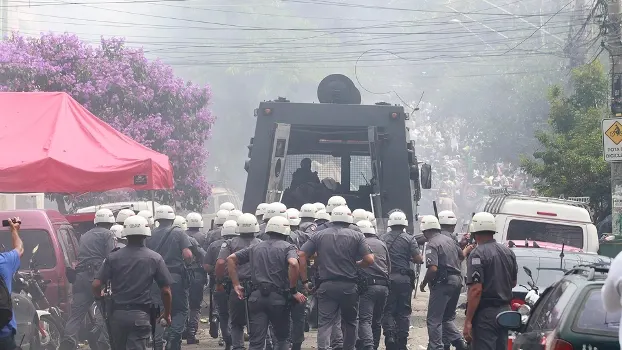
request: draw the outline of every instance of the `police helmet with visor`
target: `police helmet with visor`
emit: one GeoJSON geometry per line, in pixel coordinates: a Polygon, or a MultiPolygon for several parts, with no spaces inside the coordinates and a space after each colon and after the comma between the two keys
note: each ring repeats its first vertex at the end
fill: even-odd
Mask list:
{"type": "Polygon", "coordinates": [[[117,213],[116,222],[120,224],[123,224],[124,222],[128,217],[136,215],[134,211],[130,209],[122,209],[117,213]]]}
{"type": "Polygon", "coordinates": [[[216,217],[214,220],[214,224],[217,225],[223,225],[226,220],[227,222],[227,218],[229,214],[229,211],[227,210],[220,210],[216,213],[216,217]]]}
{"type": "Polygon", "coordinates": [[[330,215],[330,221],[332,222],[336,222],[347,223],[352,224],[353,222],[352,214],[350,210],[347,206],[339,206],[335,208],[334,208],[330,215]]]}
{"type": "Polygon", "coordinates": [[[289,221],[287,218],[280,216],[275,216],[270,219],[267,224],[265,230],[267,233],[270,232],[280,234],[286,236],[290,236],[290,228],[289,221]]]}
{"type": "Polygon", "coordinates": [[[116,222],[115,219],[113,212],[109,209],[103,208],[105,209],[100,209],[95,213],[94,224],[105,223],[113,224],[116,222]]]}
{"type": "Polygon", "coordinates": [[[359,228],[363,234],[367,234],[376,235],[376,231],[371,222],[367,220],[361,220],[356,223],[356,224],[359,228]]]}
{"type": "Polygon", "coordinates": [[[172,207],[167,205],[160,205],[156,210],[154,217],[155,220],[174,220],[175,218],[175,213],[172,207]]]}
{"type": "Polygon", "coordinates": [[[151,236],[151,230],[148,221],[144,217],[136,215],[130,217],[125,220],[122,235],[123,237],[134,236],[147,236],[147,237],[151,236]]]}
{"type": "Polygon", "coordinates": [[[259,232],[259,225],[255,216],[249,213],[245,213],[239,216],[237,221],[238,227],[238,233],[255,233],[259,232]]]}
{"type": "Polygon", "coordinates": [[[201,214],[195,212],[191,212],[193,213],[189,213],[186,217],[187,225],[188,228],[203,228],[204,224],[203,219],[201,214]]]}
{"type": "Polygon", "coordinates": [[[237,222],[233,220],[228,220],[226,221],[225,221],[222,227],[221,236],[235,236],[239,235],[237,226],[237,222]]]}

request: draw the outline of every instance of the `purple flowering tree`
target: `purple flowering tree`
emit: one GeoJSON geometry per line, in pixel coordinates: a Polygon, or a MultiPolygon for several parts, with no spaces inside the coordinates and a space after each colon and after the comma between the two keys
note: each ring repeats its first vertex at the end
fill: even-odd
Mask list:
{"type": "MultiPolygon", "coordinates": [[[[38,38],[31,38],[13,34],[7,41],[0,41],[0,91],[65,91],[97,116],[118,130],[144,145],[169,156],[174,168],[175,186],[174,193],[161,191],[156,198],[162,203],[172,203],[173,199],[184,209],[201,210],[211,190],[202,174],[207,156],[204,143],[210,137],[210,129],[214,119],[208,107],[211,94],[209,87],[196,86],[175,77],[171,68],[158,61],[147,61],[142,50],[127,47],[122,39],[102,39],[100,46],[94,47],[69,34],[45,34],[38,38]]],[[[72,205],[91,205],[94,200],[93,196],[66,196],[57,194],[52,196],[60,203],[61,197],[72,205]]]]}

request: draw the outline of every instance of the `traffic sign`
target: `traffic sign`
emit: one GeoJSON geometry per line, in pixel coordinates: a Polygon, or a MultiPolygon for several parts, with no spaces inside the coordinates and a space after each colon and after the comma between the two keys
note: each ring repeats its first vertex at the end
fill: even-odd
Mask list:
{"type": "Polygon", "coordinates": [[[614,118],[610,119],[603,119],[602,122],[603,151],[604,160],[608,162],[622,162],[622,118],[614,118]]]}

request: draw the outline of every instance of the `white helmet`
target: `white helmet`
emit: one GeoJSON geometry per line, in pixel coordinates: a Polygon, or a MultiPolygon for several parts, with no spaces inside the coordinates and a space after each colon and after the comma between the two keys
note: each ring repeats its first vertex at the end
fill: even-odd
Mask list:
{"type": "Polygon", "coordinates": [[[117,225],[113,225],[110,230],[111,230],[117,240],[123,237],[122,233],[124,228],[123,225],[115,224],[117,225]]]}
{"type": "Polygon", "coordinates": [[[124,226],[122,234],[123,237],[132,236],[151,236],[151,230],[148,222],[145,218],[141,216],[136,215],[127,218],[124,223],[124,226]]]}
{"type": "Polygon", "coordinates": [[[457,224],[457,220],[456,215],[451,211],[447,210],[445,211],[441,211],[438,215],[438,220],[441,225],[455,225],[457,224]]]}
{"type": "Polygon", "coordinates": [[[399,211],[392,212],[389,217],[388,226],[400,225],[404,226],[408,226],[408,222],[406,216],[403,212],[399,211]]]}
{"type": "Polygon", "coordinates": [[[227,222],[227,218],[229,214],[229,211],[227,210],[220,210],[216,213],[216,217],[214,220],[214,224],[219,225],[223,225],[226,220],[227,222]]]}
{"type": "Polygon", "coordinates": [[[116,222],[122,224],[128,217],[136,215],[134,211],[130,209],[123,209],[119,211],[116,218],[116,222]]]}
{"type": "Polygon", "coordinates": [[[315,219],[318,220],[325,220],[330,221],[330,214],[328,214],[325,210],[321,209],[323,210],[318,210],[315,215],[315,219]]]}
{"type": "Polygon", "coordinates": [[[325,205],[323,203],[317,202],[312,204],[316,207],[316,211],[321,210],[326,210],[325,205]]]}
{"type": "Polygon", "coordinates": [[[377,228],[377,224],[375,216],[374,218],[372,213],[372,220],[370,221],[374,227],[375,228],[377,228]]]}
{"type": "Polygon", "coordinates": [[[332,213],[332,209],[333,210],[337,207],[342,206],[346,206],[347,204],[346,200],[343,197],[339,196],[332,196],[328,201],[326,208],[327,213],[332,213]]]}
{"type": "Polygon", "coordinates": [[[231,220],[236,221],[237,221],[238,217],[242,215],[243,214],[241,211],[234,209],[229,212],[227,216],[227,221],[231,220]]]}
{"type": "Polygon", "coordinates": [[[288,219],[284,217],[280,216],[275,216],[270,219],[266,225],[265,232],[273,232],[278,233],[282,235],[289,236],[290,234],[290,227],[288,219]]]}
{"type": "Polygon", "coordinates": [[[353,223],[353,219],[352,214],[350,210],[347,206],[339,206],[335,208],[334,208],[330,216],[330,221],[332,222],[353,223]]]}
{"type": "Polygon", "coordinates": [[[201,214],[194,212],[187,214],[186,219],[187,223],[187,227],[192,228],[203,228],[204,226],[203,219],[201,215],[201,214]]]}
{"type": "Polygon", "coordinates": [[[371,234],[376,235],[376,231],[371,222],[367,220],[361,220],[356,223],[357,227],[358,226],[362,233],[367,234],[371,234]]]}
{"type": "Polygon", "coordinates": [[[187,222],[186,220],[183,216],[179,216],[179,215],[175,217],[173,224],[174,225],[181,227],[184,231],[187,230],[187,222]]]}
{"type": "Polygon", "coordinates": [[[157,220],[165,219],[168,220],[174,220],[175,218],[175,213],[172,207],[171,207],[167,205],[160,205],[156,210],[154,219],[157,220]]]}
{"type": "Polygon", "coordinates": [[[136,215],[144,217],[148,222],[150,226],[154,225],[154,220],[152,212],[149,210],[142,210],[136,215]]]}
{"type": "Polygon", "coordinates": [[[362,220],[368,220],[368,212],[363,209],[356,209],[352,212],[353,220],[353,221],[355,224],[362,220]]]}
{"type": "Polygon", "coordinates": [[[300,225],[301,220],[300,218],[300,214],[298,210],[294,208],[288,208],[286,212],[290,227],[291,226],[296,226],[300,225]]]}
{"type": "Polygon", "coordinates": [[[495,232],[496,230],[496,224],[494,216],[492,214],[485,212],[480,212],[475,214],[472,218],[469,228],[469,233],[476,233],[484,231],[488,231],[495,232]]]}
{"type": "Polygon", "coordinates": [[[266,203],[260,203],[257,207],[255,213],[256,216],[263,215],[264,215],[268,206],[268,204],[266,203]]]}
{"type": "Polygon", "coordinates": [[[233,220],[228,220],[226,221],[225,221],[222,227],[221,235],[222,237],[227,236],[234,236],[239,235],[237,226],[237,222],[233,220]]]}
{"type": "Polygon", "coordinates": [[[278,202],[273,202],[267,207],[266,212],[263,217],[264,220],[269,219],[276,216],[281,216],[285,218],[287,217],[286,210],[287,210],[286,206],[282,203],[278,202]]]}
{"type": "Polygon", "coordinates": [[[254,233],[259,232],[259,225],[255,216],[249,213],[245,213],[238,217],[237,224],[238,222],[238,233],[254,233]]]}
{"type": "Polygon", "coordinates": [[[231,211],[235,209],[235,205],[230,202],[224,202],[226,203],[222,203],[219,208],[220,210],[224,210],[231,211]]]}
{"type": "Polygon", "coordinates": [[[431,215],[426,215],[421,218],[420,226],[420,230],[423,232],[429,230],[440,230],[441,228],[439,222],[439,221],[435,216],[431,215]]]}
{"type": "Polygon", "coordinates": [[[315,214],[318,210],[315,205],[310,203],[306,203],[301,207],[299,215],[300,218],[315,218],[315,214]]]}
{"type": "Polygon", "coordinates": [[[110,223],[114,224],[116,222],[114,216],[113,212],[109,209],[99,209],[95,214],[94,222],[95,224],[102,223],[110,223]]]}

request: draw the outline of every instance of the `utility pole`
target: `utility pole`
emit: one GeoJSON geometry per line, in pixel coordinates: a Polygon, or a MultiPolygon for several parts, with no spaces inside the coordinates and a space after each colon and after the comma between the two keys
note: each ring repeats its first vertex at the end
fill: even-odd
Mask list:
{"type": "Polygon", "coordinates": [[[583,27],[583,23],[579,23],[586,17],[585,10],[585,0],[576,0],[569,25],[568,42],[566,47],[567,53],[570,59],[569,68],[573,69],[585,64],[587,55],[585,39],[587,30],[583,27]]]}
{"type": "MultiPolygon", "coordinates": [[[[613,118],[622,117],[622,41],[620,24],[620,4],[619,0],[608,0],[608,14],[606,20],[606,47],[610,54],[612,67],[612,89],[611,112],[613,118]]],[[[611,162],[611,169],[612,212],[612,233],[617,236],[621,235],[622,221],[622,162],[611,162]]]]}

